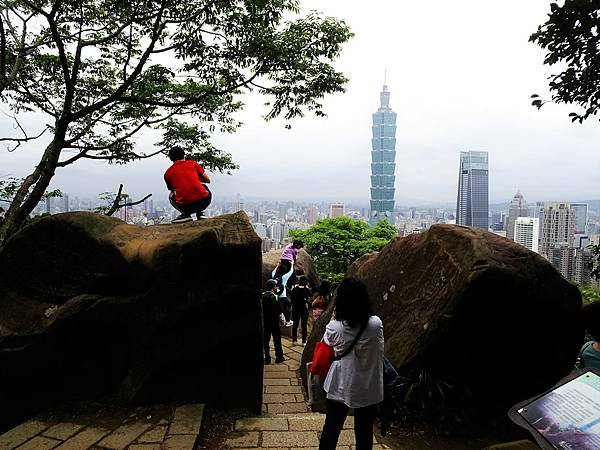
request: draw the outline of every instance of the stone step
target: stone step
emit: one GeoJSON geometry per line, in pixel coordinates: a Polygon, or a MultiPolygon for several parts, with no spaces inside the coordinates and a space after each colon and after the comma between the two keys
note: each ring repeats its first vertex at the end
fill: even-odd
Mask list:
{"type": "Polygon", "coordinates": [[[52,414],[25,422],[0,436],[0,450],[40,450],[44,449],[65,450],[81,450],[101,448],[115,450],[194,450],[201,426],[204,408],[204,404],[187,404],[175,408],[171,406],[165,407],[165,416],[159,419],[148,415],[152,409],[135,408],[118,410],[116,414],[124,417],[110,426],[116,417],[112,411],[104,412],[101,405],[97,406],[97,411],[93,409],[84,413],[78,413],[68,419],[54,419],[52,414]]]}

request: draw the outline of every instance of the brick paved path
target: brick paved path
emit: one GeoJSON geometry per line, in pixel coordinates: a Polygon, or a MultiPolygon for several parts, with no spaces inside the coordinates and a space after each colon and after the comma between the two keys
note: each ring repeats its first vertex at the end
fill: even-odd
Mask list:
{"type": "MultiPolygon", "coordinates": [[[[303,347],[297,345],[293,346],[288,338],[283,337],[282,341],[286,361],[280,364],[265,365],[263,404],[263,416],[238,420],[235,425],[235,432],[231,434],[226,443],[229,448],[237,450],[258,449],[281,450],[317,450],[325,416],[321,414],[309,412],[298,375],[303,347]]],[[[348,417],[338,443],[337,450],[354,450],[353,417],[348,417]]],[[[389,449],[386,445],[378,443],[374,445],[374,450],[389,449]]]]}
{"type": "Polygon", "coordinates": [[[91,405],[85,413],[74,413],[68,418],[61,415],[57,417],[41,416],[26,422],[0,436],[0,450],[106,450],[194,450],[202,421],[203,404],[188,404],[176,408],[167,406],[130,409],[104,408],[100,405],[91,405]]]}

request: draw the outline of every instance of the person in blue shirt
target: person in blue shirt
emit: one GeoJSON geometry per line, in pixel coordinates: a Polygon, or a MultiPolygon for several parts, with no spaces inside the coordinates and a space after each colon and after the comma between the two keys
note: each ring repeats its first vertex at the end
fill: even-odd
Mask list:
{"type": "Polygon", "coordinates": [[[584,344],[581,351],[581,358],[584,368],[595,368],[600,369],[600,299],[591,303],[584,305],[583,310],[583,320],[587,333],[592,337],[593,341],[590,341],[584,344]]]}

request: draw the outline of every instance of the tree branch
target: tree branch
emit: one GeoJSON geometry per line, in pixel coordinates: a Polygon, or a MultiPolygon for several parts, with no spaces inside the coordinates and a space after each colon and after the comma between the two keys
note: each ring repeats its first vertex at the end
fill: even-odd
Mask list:
{"type": "Polygon", "coordinates": [[[124,203],[120,203],[123,188],[123,184],[120,184],[118,191],[114,199],[112,204],[108,210],[105,214],[107,216],[112,216],[115,212],[123,207],[134,206],[143,202],[153,195],[149,194],[140,200],[133,202],[124,203]]]}
{"type": "Polygon", "coordinates": [[[83,108],[77,112],[73,114],[72,120],[76,121],[87,115],[110,104],[119,99],[122,95],[133,83],[142,71],[145,64],[149,58],[160,35],[165,26],[161,21],[165,7],[164,0],[163,0],[153,26],[152,35],[150,42],[144,53],[133,71],[129,76],[126,81],[121,84],[111,95],[96,103],[83,108]]]}

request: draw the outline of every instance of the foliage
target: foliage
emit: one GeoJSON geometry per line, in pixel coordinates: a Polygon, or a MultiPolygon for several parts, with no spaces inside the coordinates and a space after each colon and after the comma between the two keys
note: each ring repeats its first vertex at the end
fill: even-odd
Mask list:
{"type": "MultiPolygon", "coordinates": [[[[10,202],[19,188],[22,184],[24,180],[13,177],[9,177],[4,180],[0,179],[0,201],[10,202]]],[[[58,189],[54,189],[56,190],[47,191],[42,195],[42,199],[61,197],[63,196],[63,192],[58,189]]]]}
{"type": "Polygon", "coordinates": [[[294,230],[289,233],[295,239],[299,239],[303,241],[307,251],[312,255],[316,268],[322,278],[335,283],[339,282],[344,276],[350,264],[363,255],[371,252],[378,251],[397,235],[397,230],[392,226],[382,219],[374,228],[364,222],[345,217],[339,217],[320,220],[308,230],[294,230]]]}
{"type": "Polygon", "coordinates": [[[583,287],[579,286],[584,304],[586,303],[590,303],[594,301],[600,300],[600,289],[592,287],[583,287]]]}
{"type": "Polygon", "coordinates": [[[126,202],[130,195],[121,192],[117,193],[108,191],[99,194],[99,199],[105,203],[104,205],[94,208],[94,212],[105,215],[110,211],[115,202],[118,204],[126,202]]]}
{"type": "MultiPolygon", "coordinates": [[[[600,102],[600,2],[596,0],[566,0],[562,6],[552,2],[550,6],[551,11],[547,22],[538,27],[537,31],[531,35],[530,41],[535,43],[547,52],[543,63],[548,65],[561,64],[562,71],[549,77],[549,84],[553,103],[577,104],[583,109],[579,112],[571,112],[572,121],[582,122],[591,116],[597,114],[600,102]]],[[[540,109],[546,101],[541,99],[536,94],[532,104],[540,109]]]]}
{"type": "Polygon", "coordinates": [[[119,0],[11,0],[0,3],[0,95],[12,112],[19,135],[0,138],[14,149],[43,135],[48,141],[37,165],[16,190],[0,231],[0,240],[16,231],[40,200],[56,171],[82,159],[93,159],[122,164],[160,154],[175,144],[184,146],[189,157],[199,161],[209,170],[229,172],[237,167],[229,154],[214,147],[209,140],[214,132],[234,132],[240,124],[233,116],[244,106],[239,99],[243,93],[254,90],[267,97],[266,120],[282,115],[286,119],[303,116],[307,112],[323,116],[322,99],[325,95],[342,91],[347,78],[331,66],[340,53],[342,46],[352,35],[344,22],[313,13],[295,18],[299,10],[297,0],[226,0],[217,2],[205,0],[134,0],[126,2],[119,0]],[[27,132],[20,124],[17,117],[24,112],[34,112],[45,116],[37,130],[27,132]],[[147,129],[158,135],[154,148],[136,148],[135,137],[147,129]]]}

